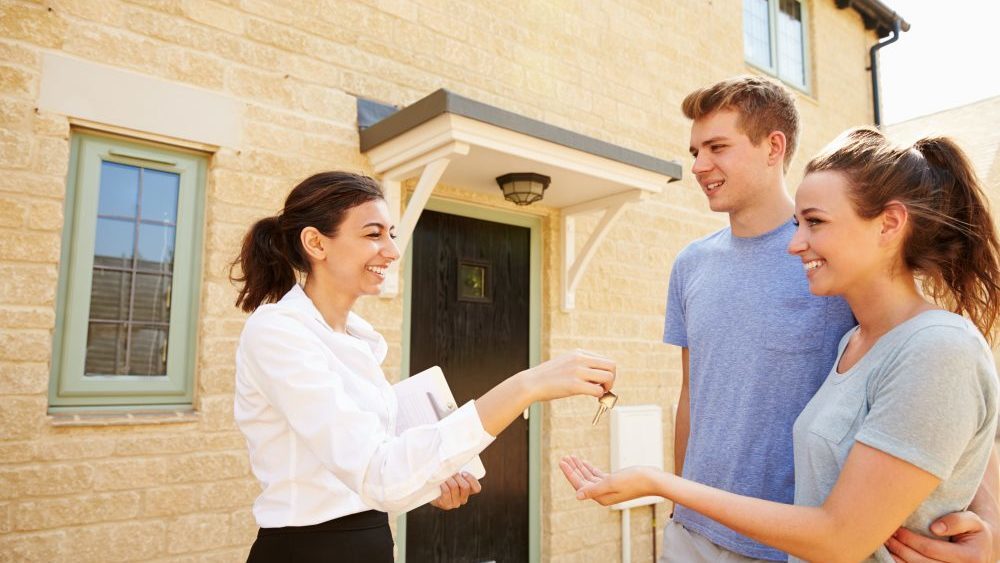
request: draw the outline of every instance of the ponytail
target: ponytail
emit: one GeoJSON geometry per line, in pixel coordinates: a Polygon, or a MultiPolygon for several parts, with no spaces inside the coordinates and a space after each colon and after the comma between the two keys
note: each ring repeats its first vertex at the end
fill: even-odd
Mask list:
{"type": "Polygon", "coordinates": [[[303,229],[311,226],[330,237],[335,236],[349,209],[369,201],[384,199],[379,183],[369,177],[348,172],[332,171],[313,175],[300,183],[290,192],[279,215],[262,219],[256,222],[245,235],[239,254],[230,265],[230,281],[241,285],[235,305],[245,312],[252,312],[265,303],[276,302],[294,286],[300,273],[309,274],[312,266],[301,249],[300,236],[303,229]],[[237,264],[241,273],[234,274],[237,264]]]}
{"type": "Polygon", "coordinates": [[[925,266],[921,269],[929,273],[925,282],[925,288],[932,297],[949,303],[955,312],[965,314],[992,342],[1000,309],[1000,247],[986,196],[968,158],[957,144],[944,136],[920,139],[912,146],[926,161],[925,178],[938,203],[938,210],[943,218],[937,244],[930,248],[923,249],[909,248],[910,260],[925,266]]]}
{"type": "Polygon", "coordinates": [[[899,202],[905,205],[910,217],[910,228],[903,243],[902,258],[905,267],[921,278],[925,292],[936,301],[957,313],[966,315],[992,343],[1000,310],[1000,249],[987,198],[967,157],[953,141],[945,137],[924,138],[909,148],[894,147],[876,128],[857,128],[846,132],[807,164],[806,173],[828,170],[843,173],[852,185],[849,194],[857,214],[866,219],[873,219],[883,212],[890,202],[899,202]]]}
{"type": "Polygon", "coordinates": [[[265,302],[275,302],[296,283],[296,271],[288,257],[287,246],[283,240],[278,216],[258,220],[245,235],[239,255],[230,267],[230,281],[242,284],[236,302],[237,307],[248,313],[253,311],[265,302]],[[234,275],[233,270],[239,263],[241,274],[234,275]]]}

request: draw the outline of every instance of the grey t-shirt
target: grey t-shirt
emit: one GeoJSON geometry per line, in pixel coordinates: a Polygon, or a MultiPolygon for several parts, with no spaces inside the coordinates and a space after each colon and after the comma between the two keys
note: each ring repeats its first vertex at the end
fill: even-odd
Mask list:
{"type": "MultiPolygon", "coordinates": [[[[824,383],[799,416],[793,427],[794,456],[796,481],[795,504],[821,506],[836,482],[854,442],[860,442],[905,461],[940,478],[942,482],[902,525],[918,533],[930,536],[929,525],[940,516],[967,508],[985,472],[997,424],[998,381],[991,352],[980,332],[965,318],[945,311],[933,310],[917,315],[884,334],[864,356],[844,374],[835,369],[855,328],[841,339],[837,360],[824,383]]],[[[882,547],[865,561],[893,563],[888,551],[882,547]]]]}

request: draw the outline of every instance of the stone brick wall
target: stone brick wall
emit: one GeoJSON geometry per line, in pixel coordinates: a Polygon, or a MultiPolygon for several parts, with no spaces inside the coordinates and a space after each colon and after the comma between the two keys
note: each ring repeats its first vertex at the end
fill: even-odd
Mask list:
{"type": "MultiPolygon", "coordinates": [[[[258,487],[249,473],[244,444],[232,421],[233,353],[244,316],[232,307],[235,294],[225,274],[243,233],[253,220],[277,210],[291,185],[312,172],[334,168],[370,172],[368,160],[359,153],[355,119],[355,95],[403,106],[440,87],[586,135],[687,165],[688,124],[677,108],[684,95],[698,85],[743,72],[741,4],[737,0],[668,2],[607,0],[577,4],[548,0],[497,3],[475,0],[270,1],[266,0],[0,0],[0,561],[243,561],[256,529],[249,509],[258,487]],[[240,146],[222,146],[210,156],[206,195],[206,227],[194,414],[174,417],[85,417],[56,420],[46,411],[71,125],[67,117],[36,109],[44,53],[59,53],[232,96],[244,106],[240,146]]],[[[615,357],[621,365],[619,389],[623,402],[658,402],[668,415],[680,388],[678,351],[659,343],[668,274],[673,258],[686,243],[723,225],[726,218],[709,213],[697,185],[689,176],[646,204],[629,209],[604,242],[577,292],[577,309],[569,314],[559,311],[559,212],[542,206],[530,211],[546,218],[542,357],[580,346],[615,357]]],[[[574,399],[550,405],[543,422],[543,561],[614,561],[621,547],[618,514],[576,501],[554,465],[559,456],[574,451],[606,466],[610,450],[606,436],[582,432],[593,412],[592,400],[574,399]]],[[[811,0],[809,18],[813,90],[799,97],[806,130],[790,178],[793,187],[807,156],[842,129],[871,119],[866,50],[873,38],[852,10],[837,10],[832,0],[811,0]]],[[[358,308],[391,343],[385,371],[392,380],[399,376],[403,298],[364,300],[358,308]]],[[[634,510],[631,547],[636,560],[648,560],[652,551],[650,508],[634,510]]],[[[442,185],[440,195],[511,209],[505,201],[442,185]]],[[[670,509],[658,507],[659,527],[670,509]]]]}

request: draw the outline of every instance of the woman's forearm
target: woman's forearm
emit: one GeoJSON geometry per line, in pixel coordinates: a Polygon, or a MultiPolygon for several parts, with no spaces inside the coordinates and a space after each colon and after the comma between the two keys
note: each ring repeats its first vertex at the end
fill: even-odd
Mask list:
{"type": "Polygon", "coordinates": [[[739,495],[716,489],[666,473],[660,473],[655,476],[658,494],[709,517],[746,536],[806,560],[830,562],[857,562],[872,552],[852,546],[853,542],[842,536],[845,528],[827,508],[790,505],[739,495]]]}
{"type": "Polygon", "coordinates": [[[528,408],[534,400],[534,396],[521,372],[506,379],[476,400],[476,406],[483,428],[493,436],[497,436],[501,432],[528,408]]]}

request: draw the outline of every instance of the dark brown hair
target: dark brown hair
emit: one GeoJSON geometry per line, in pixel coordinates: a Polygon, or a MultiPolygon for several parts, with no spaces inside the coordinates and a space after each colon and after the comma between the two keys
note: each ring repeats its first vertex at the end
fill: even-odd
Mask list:
{"type": "Polygon", "coordinates": [[[891,202],[899,202],[906,206],[911,221],[904,241],[902,258],[906,267],[922,278],[925,293],[957,313],[967,315],[986,337],[992,342],[1000,305],[1000,247],[986,196],[967,157],[956,143],[945,137],[930,137],[919,140],[911,147],[900,147],[891,143],[875,128],[858,128],[847,131],[808,163],[805,172],[836,171],[845,174],[851,187],[850,197],[857,212],[866,219],[876,218],[891,202]]]}
{"type": "Polygon", "coordinates": [[[692,92],[682,101],[682,111],[687,118],[695,120],[720,110],[734,110],[740,115],[736,125],[756,146],[773,131],[781,131],[786,139],[786,151],[784,157],[784,170],[787,170],[797,148],[799,127],[799,116],[795,104],[795,97],[786,87],[774,81],[757,76],[738,76],[692,92]]]}
{"type": "Polygon", "coordinates": [[[239,255],[230,265],[230,281],[241,285],[235,305],[246,312],[251,312],[264,303],[276,302],[297,282],[297,272],[308,273],[311,267],[301,247],[300,234],[304,228],[312,226],[328,236],[333,237],[349,209],[367,202],[384,198],[381,188],[375,180],[366,176],[337,171],[316,174],[302,181],[288,195],[280,214],[257,221],[245,235],[239,255]],[[241,270],[239,276],[233,273],[238,264],[241,270]]]}

